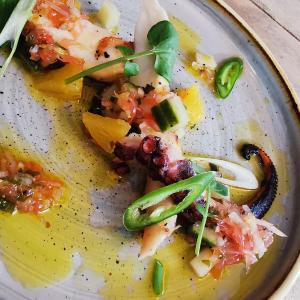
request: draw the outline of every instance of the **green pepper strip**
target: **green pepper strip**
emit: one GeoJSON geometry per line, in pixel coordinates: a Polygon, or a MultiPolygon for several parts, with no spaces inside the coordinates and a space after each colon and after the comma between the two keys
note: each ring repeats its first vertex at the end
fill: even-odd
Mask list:
{"type": "Polygon", "coordinates": [[[154,269],[153,273],[152,282],[153,289],[156,295],[159,296],[163,295],[164,291],[164,269],[163,265],[160,261],[156,259],[154,265],[154,269]]]}
{"type": "Polygon", "coordinates": [[[178,214],[191,205],[204,191],[214,178],[214,172],[207,172],[201,174],[158,189],[151,192],[134,201],[126,210],[123,216],[123,223],[126,229],[130,231],[136,231],[141,230],[146,227],[160,222],[174,215],[178,214]],[[155,211],[151,214],[142,211],[159,203],[171,195],[182,191],[189,191],[186,197],[179,203],[175,206],[161,210],[155,211]]]}
{"type": "Polygon", "coordinates": [[[201,246],[203,235],[204,230],[208,215],[209,205],[210,200],[211,196],[211,191],[210,184],[207,189],[207,195],[206,200],[205,211],[202,217],[202,221],[200,227],[197,239],[195,248],[195,252],[196,256],[199,256],[201,246]]]}
{"type": "Polygon", "coordinates": [[[240,58],[236,57],[235,57],[228,59],[221,65],[216,74],[215,79],[215,86],[217,94],[220,98],[226,98],[231,92],[235,84],[235,83],[241,74],[243,70],[243,62],[240,58]]]}

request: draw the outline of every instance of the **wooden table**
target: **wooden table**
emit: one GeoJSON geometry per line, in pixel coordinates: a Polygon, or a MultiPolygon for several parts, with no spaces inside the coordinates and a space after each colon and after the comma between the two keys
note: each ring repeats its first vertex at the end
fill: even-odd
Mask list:
{"type": "MultiPolygon", "coordinates": [[[[300,0],[223,0],[229,5],[251,26],[268,47],[281,65],[286,73],[300,99],[300,0]]],[[[300,278],[299,278],[292,289],[288,294],[284,300],[296,300],[300,299],[300,278]]]]}

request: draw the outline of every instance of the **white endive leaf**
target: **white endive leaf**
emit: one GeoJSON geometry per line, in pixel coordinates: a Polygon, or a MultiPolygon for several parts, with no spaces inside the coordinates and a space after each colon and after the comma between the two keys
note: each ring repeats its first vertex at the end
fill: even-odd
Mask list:
{"type": "MultiPolygon", "coordinates": [[[[156,24],[161,21],[169,19],[166,11],[162,8],[157,0],[142,0],[141,13],[135,28],[135,52],[137,53],[145,51],[150,49],[150,47],[147,39],[147,35],[152,26],[156,24]]],[[[163,83],[167,81],[157,74],[154,69],[155,56],[147,56],[134,61],[139,64],[140,68],[140,72],[137,76],[131,77],[131,81],[136,85],[145,87],[147,84],[154,85],[161,79],[163,83]]]]}
{"type": "Polygon", "coordinates": [[[237,164],[230,162],[222,160],[210,158],[194,157],[186,157],[189,159],[196,162],[198,161],[201,162],[201,161],[214,164],[215,165],[225,169],[231,172],[235,177],[235,179],[233,180],[221,177],[215,177],[216,181],[220,182],[226,185],[233,186],[240,188],[254,190],[258,188],[259,184],[257,179],[253,173],[249,170],[237,164]]]}

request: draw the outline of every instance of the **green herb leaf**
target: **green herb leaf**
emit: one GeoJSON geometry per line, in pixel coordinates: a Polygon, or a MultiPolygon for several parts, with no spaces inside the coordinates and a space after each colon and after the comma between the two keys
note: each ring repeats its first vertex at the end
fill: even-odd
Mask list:
{"type": "Polygon", "coordinates": [[[129,56],[134,54],[134,50],[133,49],[126,46],[116,46],[116,50],[117,49],[121,52],[123,56],[129,56]]]}
{"type": "Polygon", "coordinates": [[[211,184],[212,191],[222,196],[227,197],[229,194],[229,188],[225,185],[219,182],[215,181],[211,184]]]}
{"type": "Polygon", "coordinates": [[[95,66],[64,80],[67,85],[75,81],[91,74],[98,71],[120,63],[125,63],[143,57],[155,55],[156,57],[154,68],[157,73],[165,78],[170,82],[172,77],[172,71],[175,63],[176,57],[176,51],[178,47],[179,41],[178,35],[174,26],[168,21],[161,21],[153,26],[150,30],[147,36],[149,42],[153,49],[138,53],[130,53],[130,48],[123,46],[116,47],[122,52],[123,56],[118,58],[99,65],[95,66]]]}
{"type": "Polygon", "coordinates": [[[156,58],[154,67],[157,73],[162,76],[170,82],[172,78],[172,74],[173,68],[175,64],[176,58],[176,52],[178,48],[179,44],[179,39],[178,34],[174,26],[170,22],[165,20],[158,23],[151,28],[147,36],[149,43],[153,48],[156,55],[156,58]]]}
{"type": "Polygon", "coordinates": [[[205,172],[205,169],[198,164],[194,162],[192,162],[192,167],[195,173],[198,175],[205,172]]]}
{"type": "Polygon", "coordinates": [[[195,253],[197,257],[199,255],[202,241],[203,235],[204,230],[207,219],[209,212],[208,213],[211,196],[211,189],[210,184],[207,189],[207,193],[205,209],[204,214],[201,216],[203,217],[201,223],[197,239],[195,249],[195,253]]]}
{"type": "Polygon", "coordinates": [[[12,49],[9,55],[1,69],[0,73],[0,77],[2,77],[10,62],[17,48],[18,42],[20,38],[21,34],[26,23],[32,14],[32,10],[37,0],[20,0],[17,5],[14,9],[3,29],[0,35],[0,46],[9,41],[12,43],[12,49]]]}
{"type": "MultiPolygon", "coordinates": [[[[203,216],[206,214],[205,209],[206,208],[199,204],[196,204],[196,207],[200,214],[203,216]]],[[[208,213],[207,217],[208,216],[209,217],[213,217],[216,215],[212,213],[208,213]]]]}
{"type": "Polygon", "coordinates": [[[154,269],[153,273],[152,282],[153,289],[156,295],[159,296],[163,295],[164,291],[164,269],[163,265],[160,261],[156,259],[154,265],[154,269]]]}
{"type": "Polygon", "coordinates": [[[139,65],[135,63],[127,61],[124,68],[124,75],[129,77],[130,76],[134,76],[138,74],[140,69],[139,70],[139,65]]]}
{"type": "Polygon", "coordinates": [[[15,205],[12,203],[3,199],[0,199],[0,210],[3,211],[12,213],[14,211],[15,205]]]}
{"type": "Polygon", "coordinates": [[[1,32],[10,16],[16,5],[18,4],[19,0],[0,0],[0,32],[1,32]]]}

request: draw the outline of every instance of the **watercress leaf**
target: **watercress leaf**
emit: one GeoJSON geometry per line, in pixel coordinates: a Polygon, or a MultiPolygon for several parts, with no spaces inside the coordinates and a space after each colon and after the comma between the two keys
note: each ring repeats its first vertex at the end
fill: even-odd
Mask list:
{"type": "Polygon", "coordinates": [[[179,42],[178,34],[174,26],[168,21],[164,20],[156,24],[152,27],[148,33],[147,38],[150,44],[153,48],[153,52],[155,53],[156,57],[154,68],[157,73],[165,78],[170,82],[172,77],[172,71],[175,64],[176,58],[176,52],[178,48],[179,42]]]}
{"type": "Polygon", "coordinates": [[[32,10],[37,0],[20,0],[10,16],[3,29],[0,34],[0,46],[9,41],[12,43],[12,48],[10,53],[4,64],[1,69],[0,73],[0,77],[3,75],[11,60],[17,48],[18,42],[20,38],[21,34],[26,23],[32,14],[32,10]]]}
{"type": "Polygon", "coordinates": [[[19,1],[20,0],[0,0],[0,32],[1,32],[10,16],[15,7],[19,1]]]}
{"type": "MultiPolygon", "coordinates": [[[[205,215],[205,208],[200,204],[196,204],[196,207],[200,214],[203,216],[205,215]]],[[[216,216],[212,213],[209,213],[209,211],[207,215],[209,217],[213,217],[216,216]]]]}
{"type": "Polygon", "coordinates": [[[132,55],[134,54],[134,50],[133,49],[126,46],[116,46],[117,49],[121,52],[123,56],[127,56],[132,55]]]}
{"type": "Polygon", "coordinates": [[[176,58],[176,56],[169,52],[164,52],[156,55],[156,57],[154,67],[155,71],[160,75],[170,82],[172,81],[173,68],[175,64],[176,58]]]}
{"type": "Polygon", "coordinates": [[[154,48],[158,48],[166,50],[171,50],[169,49],[177,50],[179,43],[178,33],[177,32],[175,28],[169,21],[165,20],[159,22],[152,27],[149,31],[147,37],[148,40],[150,45],[154,48]]]}
{"type": "Polygon", "coordinates": [[[136,76],[139,72],[139,65],[136,63],[132,63],[134,62],[127,61],[124,68],[124,75],[129,77],[130,76],[136,76]]]}
{"type": "Polygon", "coordinates": [[[229,188],[225,185],[219,182],[215,181],[211,184],[212,191],[222,196],[227,197],[229,194],[229,188]]]}
{"type": "Polygon", "coordinates": [[[192,167],[194,171],[196,174],[197,175],[198,175],[205,172],[205,169],[203,168],[198,164],[194,162],[192,162],[192,167]]]}

